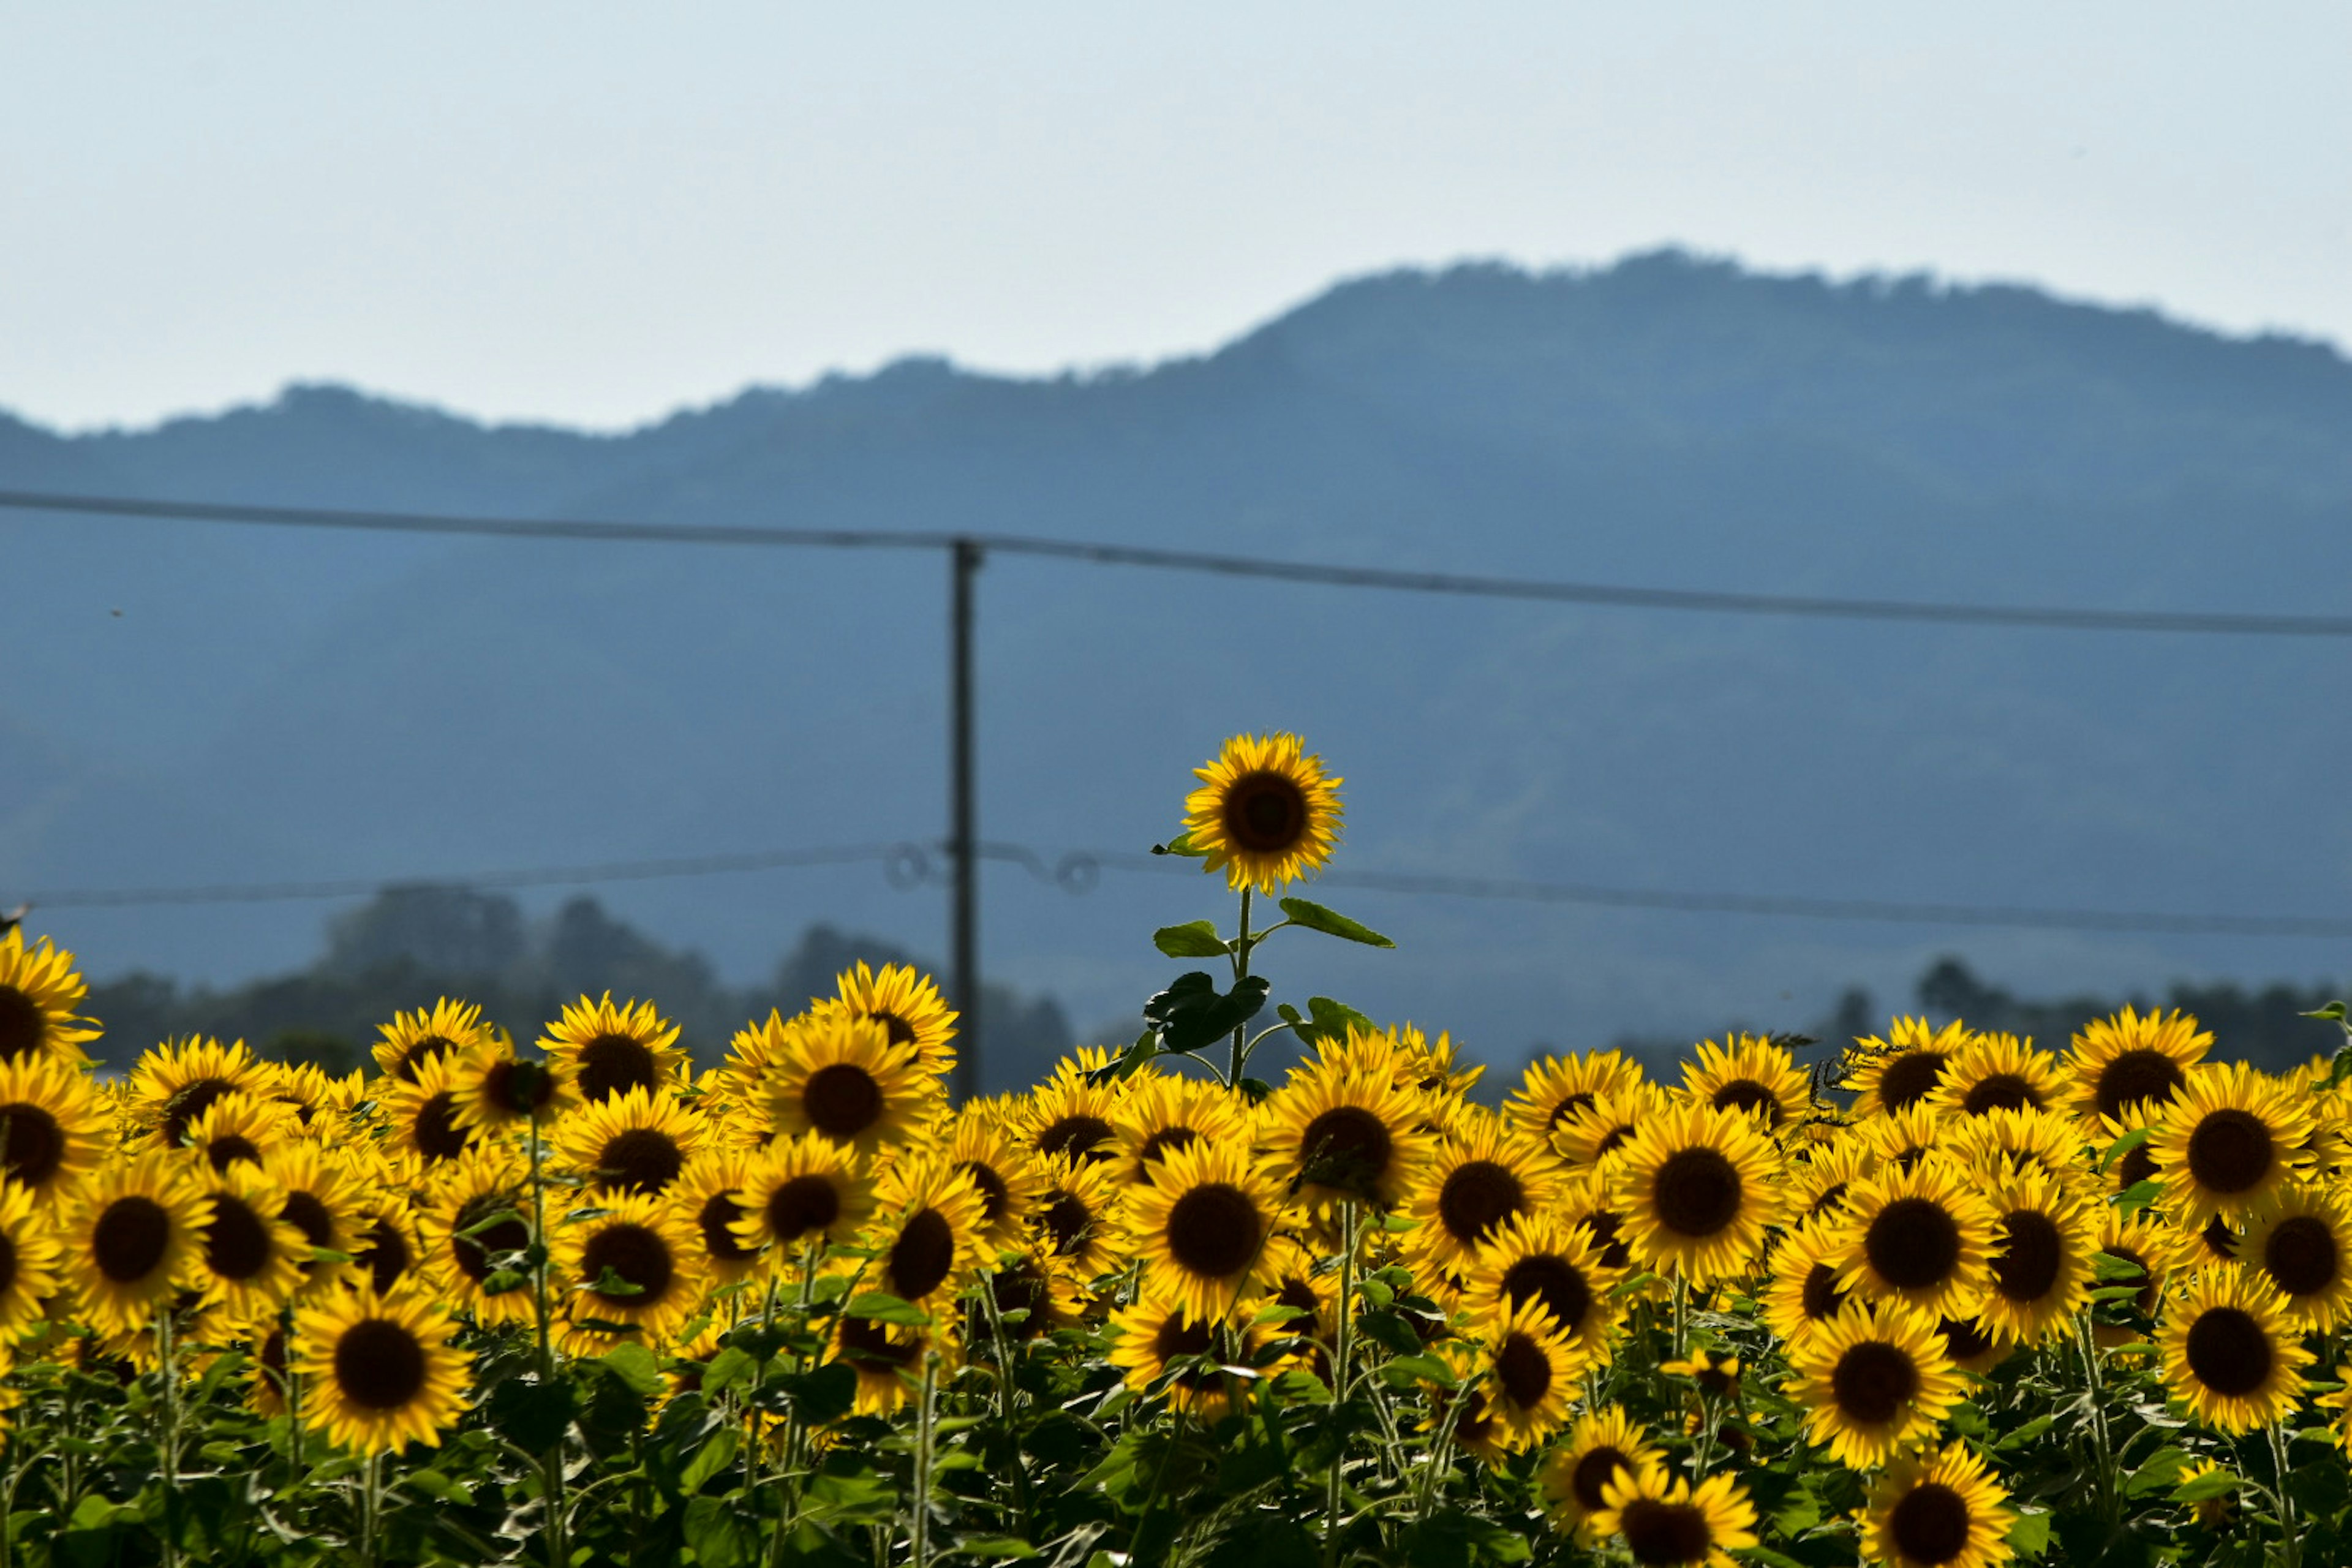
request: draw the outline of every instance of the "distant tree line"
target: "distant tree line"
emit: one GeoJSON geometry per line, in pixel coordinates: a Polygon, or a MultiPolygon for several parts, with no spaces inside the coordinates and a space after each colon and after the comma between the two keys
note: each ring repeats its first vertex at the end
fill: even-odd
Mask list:
{"type": "MultiPolygon", "coordinates": [[[[93,986],[83,1010],[106,1026],[94,1053],[108,1065],[124,1068],[162,1038],[194,1034],[244,1039],[265,1055],[343,1071],[367,1065],[379,1026],[399,1012],[452,995],[480,1004],[487,1017],[526,1042],[583,994],[651,1000],[675,1023],[699,1065],[715,1064],[735,1030],[777,1008],[791,1016],[834,989],[836,973],[856,963],[910,963],[931,973],[927,962],[884,940],[814,923],[778,962],[768,983],[740,989],[723,984],[702,954],[669,949],[608,914],[593,897],[573,898],[543,921],[531,922],[513,899],[446,886],[395,887],[329,922],[325,954],[305,970],[218,991],[140,972],[93,986]]],[[[986,984],[981,1004],[989,1085],[1031,1081],[1074,1044],[1070,1026],[1055,1000],[986,984]]]]}

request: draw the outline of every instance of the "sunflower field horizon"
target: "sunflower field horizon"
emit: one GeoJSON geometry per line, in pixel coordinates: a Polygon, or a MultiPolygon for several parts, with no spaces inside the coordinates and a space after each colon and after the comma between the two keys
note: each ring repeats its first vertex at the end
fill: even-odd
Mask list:
{"type": "Polygon", "coordinates": [[[1907,1016],[1831,1043],[1735,1034],[1696,1045],[1672,1082],[1616,1050],[1539,1058],[1495,1102],[1439,1020],[1390,1021],[1281,983],[1297,943],[1397,944],[1304,886],[1344,850],[1344,781],[1295,734],[1236,735],[1198,770],[1161,852],[1222,882],[1233,912],[1151,932],[1170,969],[1132,1042],[1081,1048],[1018,1092],[951,1100],[958,1018],[934,982],[908,965],[856,963],[802,1011],[746,1019],[717,1065],[697,1070],[658,996],[581,995],[526,1044],[459,996],[383,1020],[369,1071],[339,1076],[209,1037],[109,1043],[128,1071],[99,1072],[80,956],[11,925],[0,950],[0,1564],[673,1564],[706,1568],[863,1568],[1034,1560],[1063,1568],[1634,1563],[1639,1565],[2335,1564],[2352,1552],[2352,1023],[2341,1003],[2317,1011],[2346,1046],[2276,1074],[2226,1058],[2193,1016],[2126,1006],[2052,1049],[2011,1031],[1907,1016]]]}

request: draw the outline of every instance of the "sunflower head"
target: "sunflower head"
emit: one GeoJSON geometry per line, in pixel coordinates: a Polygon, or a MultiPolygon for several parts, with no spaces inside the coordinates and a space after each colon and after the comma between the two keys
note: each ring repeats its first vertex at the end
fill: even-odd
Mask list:
{"type": "Polygon", "coordinates": [[[583,1353],[606,1350],[627,1337],[665,1340],[691,1318],[703,1300],[706,1276],[700,1266],[701,1248],[687,1220],[674,1206],[636,1193],[600,1194],[597,1208],[571,1219],[556,1233],[556,1275],[567,1302],[566,1343],[583,1353]]]}
{"type": "Polygon", "coordinates": [[[510,1038],[500,1037],[476,1047],[461,1058],[452,1079],[457,1123],[486,1135],[534,1123],[545,1125],[565,1113],[577,1099],[565,1065],[558,1058],[527,1056],[518,1051],[510,1038]]]}
{"type": "Polygon", "coordinates": [[[2128,1005],[2112,1016],[2093,1021],[2074,1036],[2064,1064],[2066,1103],[2077,1115],[2095,1126],[2105,1117],[2128,1126],[2142,1125],[2187,1084],[2190,1070],[2202,1061],[2214,1039],[2193,1017],[2177,1011],[2167,1016],[2152,1010],[2143,1015],[2128,1005]]]}
{"type": "Polygon", "coordinates": [[[2242,1265],[2223,1265],[2197,1269],[2168,1301],[2158,1337],[2167,1387],[2201,1423],[2235,1436],[2283,1421],[2300,1400],[2305,1369],[2313,1359],[2291,1323],[2278,1292],[2242,1265]]]}
{"type": "Polygon", "coordinates": [[[778,1139],[745,1164],[740,1199],[745,1212],[731,1222],[739,1245],[754,1251],[765,1251],[772,1274],[781,1280],[793,1279],[804,1256],[829,1238],[845,1239],[862,1227],[874,1205],[873,1187],[862,1163],[849,1148],[814,1135],[778,1139]]]}
{"type": "Polygon", "coordinates": [[[1225,1315],[1257,1276],[1261,1258],[1283,1215],[1279,1185],[1244,1146],[1194,1143],[1168,1152],[1151,1186],[1131,1189],[1126,1198],[1124,1254],[1145,1260],[1147,1283],[1202,1323],[1225,1315]]]}
{"type": "Polygon", "coordinates": [[[2006,1504],[2007,1494],[1977,1455],[1963,1443],[1901,1457],[1883,1472],[1872,1490],[1864,1528],[1871,1558],[1891,1568],[1988,1568],[2011,1557],[2007,1538],[2016,1515],[2006,1504]]]}
{"type": "Polygon", "coordinates": [[[1886,1037],[1863,1037],[1849,1053],[1849,1082],[1858,1092],[1855,1113],[1864,1119],[1924,1104],[1940,1084],[1949,1064],[1960,1053],[1971,1037],[1963,1024],[1957,1020],[1937,1028],[1921,1017],[1895,1018],[1886,1037]]]}
{"type": "Polygon", "coordinates": [[[1211,1424],[1228,1412],[1242,1394],[1241,1381],[1223,1368],[1248,1363],[1260,1337],[1256,1329],[1247,1324],[1219,1316],[1195,1317],[1170,1297],[1146,1286],[1133,1304],[1113,1314],[1110,1325],[1114,1340],[1108,1361],[1124,1371],[1128,1386],[1139,1393],[1158,1393],[1203,1424],[1211,1424]]]}
{"type": "Polygon", "coordinates": [[[1806,1412],[1809,1435],[1814,1442],[1827,1444],[1837,1462],[1860,1468],[1882,1464],[1938,1424],[1960,1397],[1962,1385],[1932,1319],[1896,1303],[1883,1303],[1875,1309],[1853,1301],[1832,1318],[1810,1329],[1789,1351],[1795,1377],[1790,1394],[1806,1412]]]}
{"type": "Polygon", "coordinates": [[[2352,1313],[2352,1204],[2336,1185],[2320,1183],[2292,1183],[2278,1189],[2252,1215],[2241,1254],[2248,1267],[2263,1276],[2282,1295],[2292,1318],[2311,1329],[2326,1332],[2352,1313]]]}
{"type": "MultiPolygon", "coordinates": [[[[1519,1138],[1549,1142],[1561,1155],[1574,1159],[1560,1139],[1579,1113],[1645,1083],[1639,1064],[1612,1049],[1561,1058],[1548,1056],[1530,1062],[1519,1084],[1504,1104],[1503,1114],[1519,1138]]],[[[1594,1162],[1589,1158],[1573,1162],[1589,1165],[1594,1162]]]]}
{"type": "Polygon", "coordinates": [[[936,983],[908,964],[886,964],[877,972],[862,961],[836,976],[837,998],[816,1004],[818,1011],[834,1006],[856,1017],[881,1023],[892,1046],[908,1053],[929,1075],[944,1078],[954,1067],[955,1054],[950,1046],[959,1015],[949,1007],[936,983]]]}
{"type": "Polygon", "coordinates": [[[128,1110],[156,1145],[175,1149],[184,1146],[187,1126],[222,1097],[234,1091],[266,1096],[274,1078],[269,1065],[257,1060],[242,1040],[226,1046],[207,1037],[193,1037],[184,1041],[167,1041],[142,1056],[130,1079],[128,1110]]]}
{"type": "Polygon", "coordinates": [[[816,1135],[870,1156],[884,1147],[920,1140],[944,1110],[944,1097],[937,1079],[920,1069],[913,1057],[892,1045],[883,1023],[835,1010],[805,1016],[793,1029],[762,1084],[766,1126],[783,1136],[816,1135]]]}
{"type": "Polygon", "coordinates": [[[546,1028],[539,1043],[545,1053],[560,1064],[581,1098],[596,1103],[634,1088],[652,1093],[675,1086],[687,1068],[687,1055],[678,1045],[679,1026],[661,1017],[652,1003],[634,1000],[615,1005],[608,992],[598,1000],[582,999],[563,1010],[560,1018],[546,1028]]]}
{"type": "Polygon", "coordinates": [[[58,1058],[36,1054],[0,1063],[0,1178],[28,1191],[44,1204],[57,1205],[96,1168],[107,1152],[107,1127],[89,1075],[58,1058]]]}
{"type": "Polygon", "coordinates": [[[332,1442],[362,1454],[394,1452],[413,1442],[435,1447],[462,1415],[471,1358],[454,1345],[455,1326],[445,1310],[414,1290],[383,1295],[362,1289],[299,1311],[295,1366],[306,1379],[305,1425],[315,1425],[332,1442]]]}
{"type": "Polygon", "coordinates": [[[1899,1168],[1854,1188],[1837,1231],[1842,1284],[1870,1300],[1898,1301],[1948,1317],[1972,1317],[1982,1300],[1995,1239],[1996,1215],[1977,1189],[1974,1176],[1950,1159],[1932,1156],[1906,1170],[1899,1168]]]}
{"type": "Polygon", "coordinates": [[[1994,1111],[2042,1110],[2060,1104],[2063,1085],[2054,1057],[2010,1033],[1989,1032],[1970,1036],[1949,1062],[1927,1102],[1945,1113],[1975,1118],[1994,1111]]]}
{"type": "Polygon", "coordinates": [[[11,923],[0,934],[0,1064],[49,1058],[77,1068],[88,1059],[84,1047],[101,1034],[98,1022],[75,1016],[87,993],[87,984],[74,968],[73,954],[58,949],[47,936],[27,949],[21,926],[11,923]]]}
{"type": "Polygon", "coordinates": [[[566,1163],[600,1192],[624,1191],[650,1195],[665,1192],[678,1177],[688,1160],[708,1142],[702,1119],[670,1090],[654,1094],[635,1087],[601,1100],[583,1104],[563,1117],[554,1129],[553,1143],[566,1163]]]}
{"type": "Polygon", "coordinates": [[[479,1005],[444,996],[431,1007],[396,1013],[391,1022],[378,1026],[379,1037],[372,1051],[379,1071],[398,1081],[415,1083],[423,1066],[436,1059],[461,1058],[491,1042],[494,1031],[481,1019],[479,1005]]]}
{"type": "Polygon", "coordinates": [[[1756,1510],[1736,1480],[1721,1472],[1704,1480],[1696,1488],[1661,1465],[1650,1464],[1615,1474],[1602,1488],[1603,1508],[1591,1521],[1596,1535],[1622,1537],[1635,1562],[1646,1568],[1695,1568],[1734,1563],[1729,1552],[1756,1545],[1756,1510]]]}
{"type": "Polygon", "coordinates": [[[1500,1118],[1483,1107],[1465,1103],[1450,1117],[1433,1160],[1416,1176],[1407,1194],[1406,1210],[1417,1226],[1412,1234],[1416,1251],[1433,1268],[1466,1271],[1506,1224],[1548,1208],[1562,1187],[1566,1172],[1546,1146],[1511,1138],[1500,1118]]]}
{"type": "Polygon", "coordinates": [[[1811,1103],[1811,1081],[1785,1047],[1767,1039],[1741,1034],[1728,1037],[1723,1045],[1706,1041],[1696,1047],[1694,1059],[1685,1064],[1685,1094],[1693,1100],[1717,1109],[1733,1108],[1757,1116],[1767,1131],[1778,1133],[1802,1121],[1811,1103]]]}
{"type": "Polygon", "coordinates": [[[2239,1220],[2305,1170],[2311,1162],[2305,1148],[2315,1128],[2309,1110],[2278,1081],[2241,1062],[2195,1068],[2164,1108],[2147,1144],[2169,1205],[2190,1224],[2218,1216],[2239,1220]]]}
{"type": "Polygon", "coordinates": [[[1611,1193],[1633,1255],[1657,1272],[1679,1271],[1696,1284],[1735,1277],[1757,1256],[1767,1226],[1777,1217],[1781,1199],[1781,1157],[1748,1110],[1686,1104],[1664,1112],[1626,1143],[1612,1178],[1611,1193]]]}
{"type": "Polygon", "coordinates": [[[1392,1077],[1376,1070],[1347,1070],[1333,1060],[1318,1060],[1296,1069],[1286,1085],[1261,1106],[1262,1133],[1270,1157],[1292,1193],[1312,1206],[1326,1207],[1350,1202],[1393,1208],[1436,1146],[1423,1098],[1398,1088],[1392,1077]]]}
{"type": "Polygon", "coordinates": [[[1337,788],[1342,780],[1326,773],[1318,756],[1304,753],[1298,736],[1284,732],[1264,737],[1239,734],[1226,742],[1218,758],[1195,771],[1202,784],[1186,798],[1185,833],[1191,847],[1203,857],[1205,871],[1223,871],[1232,889],[1253,886],[1267,896],[1324,864],[1337,846],[1342,812],[1337,788]]]}
{"type": "Polygon", "coordinates": [[[1568,1439],[1547,1455],[1537,1474],[1539,1492],[1555,1524],[1590,1542],[1590,1521],[1606,1510],[1604,1492],[1610,1482],[1633,1476],[1643,1468],[1663,1467],[1666,1457],[1622,1407],[1611,1405],[1580,1416],[1570,1430],[1568,1439]]]}

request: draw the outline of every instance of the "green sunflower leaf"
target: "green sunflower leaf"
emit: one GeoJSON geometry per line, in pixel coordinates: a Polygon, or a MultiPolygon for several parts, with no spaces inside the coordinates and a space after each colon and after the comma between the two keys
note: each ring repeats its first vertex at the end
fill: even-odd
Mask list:
{"type": "Polygon", "coordinates": [[[1160,1037],[1163,1050],[1189,1055],[1234,1033],[1265,1006],[1270,987],[1265,976],[1249,976],[1236,982],[1230,993],[1219,992],[1213,977],[1204,972],[1187,972],[1145,1003],[1142,1014],[1160,1037]]]}
{"type": "Polygon", "coordinates": [[[1193,846],[1188,833],[1180,832],[1166,842],[1153,846],[1152,850],[1153,855],[1204,858],[1208,852],[1193,846]]]}
{"type": "Polygon", "coordinates": [[[845,1315],[895,1326],[919,1328],[929,1325],[931,1317],[924,1310],[893,1295],[870,1291],[855,1296],[844,1308],[845,1315]]]}
{"type": "Polygon", "coordinates": [[[2231,1495],[2243,1484],[2235,1473],[2226,1468],[2219,1468],[2198,1476],[2174,1488],[2171,1493],[2172,1501],[2190,1503],[2210,1500],[2231,1495]]]}
{"type": "Polygon", "coordinates": [[[2148,1179],[2137,1183],[2117,1194],[2114,1200],[2116,1206],[2126,1215],[2143,1210],[2153,1205],[2162,1193],[2162,1185],[2158,1180],[2148,1179]]]}
{"type": "Polygon", "coordinates": [[[2040,1557],[2047,1549],[2051,1537],[2050,1515],[2045,1511],[2020,1510],[2008,1535],[2008,1543],[2018,1555],[2030,1558],[2040,1557]]]}
{"type": "Polygon", "coordinates": [[[1230,949],[1211,921],[1202,920],[1161,928],[1154,931],[1153,942],[1158,950],[1166,956],[1176,958],[1227,956],[1230,949]]]}
{"type": "Polygon", "coordinates": [[[1361,944],[1391,949],[1396,945],[1392,940],[1351,919],[1321,905],[1303,899],[1285,898],[1280,900],[1280,907],[1292,922],[1303,927],[1361,944]]]}

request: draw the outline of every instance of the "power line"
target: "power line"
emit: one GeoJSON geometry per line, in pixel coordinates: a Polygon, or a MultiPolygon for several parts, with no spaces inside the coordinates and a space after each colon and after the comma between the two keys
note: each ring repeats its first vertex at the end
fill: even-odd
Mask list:
{"type": "Polygon", "coordinates": [[[1011,535],[920,531],[865,531],[699,524],[662,525],[611,521],[249,505],[0,490],[0,509],[314,529],[558,541],[769,547],[950,551],[960,548],[1090,563],[1399,592],[1658,610],[1831,619],[1999,626],[2088,631],[2352,638],[2352,616],[2231,612],[2158,611],[1971,604],[1706,591],[1385,569],[1011,535]]]}
{"type": "MultiPolygon", "coordinates": [[[[2352,918],[2287,915],[2243,915],[1938,903],[1633,889],[1597,884],[1337,869],[1323,875],[1315,885],[1410,895],[1844,921],[2137,933],[2342,939],[2352,936],[2352,918]]],[[[902,842],[410,878],[220,885],[135,889],[82,889],[24,895],[35,909],[308,900],[372,895],[396,885],[497,889],[687,878],[835,864],[881,861],[892,883],[903,889],[942,879],[941,846],[902,842]]],[[[1104,850],[1075,850],[1054,854],[1019,844],[984,840],[974,847],[980,858],[1023,864],[1035,878],[1076,895],[1089,892],[1101,869],[1198,875],[1198,863],[1180,858],[1104,850]]]]}

